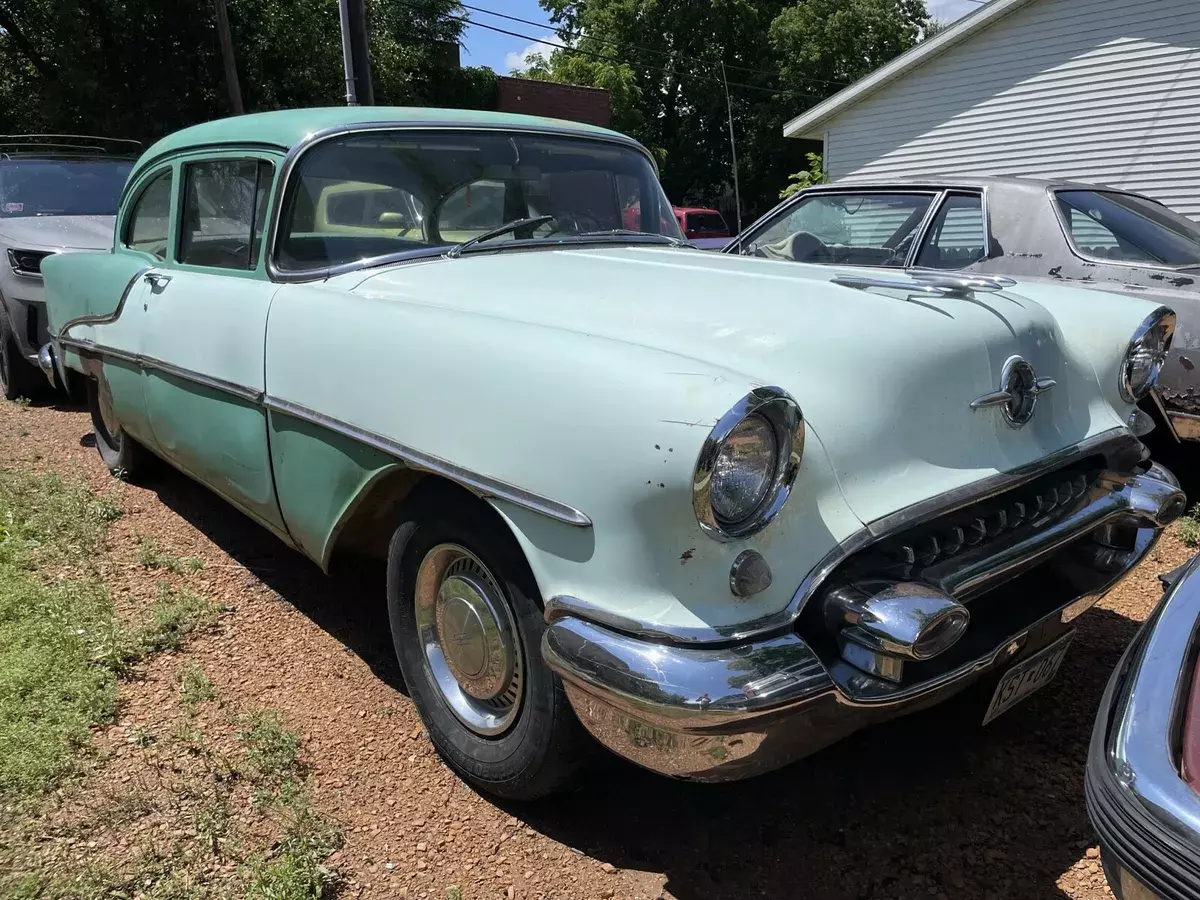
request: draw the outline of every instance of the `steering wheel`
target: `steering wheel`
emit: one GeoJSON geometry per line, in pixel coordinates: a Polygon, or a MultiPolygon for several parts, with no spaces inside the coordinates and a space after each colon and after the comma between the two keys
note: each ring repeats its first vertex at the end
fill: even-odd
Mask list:
{"type": "Polygon", "coordinates": [[[577,234],[588,231],[597,231],[602,229],[599,221],[589,216],[582,214],[573,214],[569,215],[556,216],[554,220],[547,224],[550,230],[546,233],[546,237],[562,233],[572,233],[577,234]]]}

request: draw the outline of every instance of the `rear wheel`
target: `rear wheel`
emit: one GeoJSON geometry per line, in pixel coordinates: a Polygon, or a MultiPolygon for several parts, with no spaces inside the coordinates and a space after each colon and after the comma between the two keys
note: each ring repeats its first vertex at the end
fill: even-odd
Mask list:
{"type": "Polygon", "coordinates": [[[5,398],[11,401],[22,397],[33,399],[45,392],[50,386],[41,370],[29,362],[22,356],[14,335],[8,313],[2,301],[0,301],[0,388],[5,398]]]}
{"type": "Polygon", "coordinates": [[[94,379],[88,379],[87,384],[88,405],[94,429],[96,446],[103,461],[112,474],[122,479],[133,477],[146,467],[147,451],[124,431],[114,412],[108,386],[94,379]]]}
{"type": "Polygon", "coordinates": [[[543,623],[532,574],[510,534],[471,501],[448,493],[437,506],[427,502],[396,530],[389,549],[387,590],[390,622],[396,652],[412,699],[438,752],[463,778],[481,791],[509,799],[530,800],[546,796],[568,783],[585,757],[588,745],[558,679],[541,660],[540,645],[543,623]]]}

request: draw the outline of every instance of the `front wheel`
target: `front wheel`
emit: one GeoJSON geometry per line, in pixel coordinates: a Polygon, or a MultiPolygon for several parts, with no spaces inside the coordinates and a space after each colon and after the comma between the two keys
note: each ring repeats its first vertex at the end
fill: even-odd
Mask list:
{"type": "Polygon", "coordinates": [[[395,648],[409,693],[436,749],[452,768],[480,791],[513,800],[534,800],[564,787],[580,766],[588,745],[558,679],[541,660],[540,645],[543,623],[532,574],[510,534],[470,501],[449,495],[440,505],[426,504],[423,513],[397,527],[389,547],[387,589],[390,624],[395,648]]]}
{"type": "Polygon", "coordinates": [[[111,398],[107,384],[102,384],[95,379],[87,379],[87,399],[94,430],[96,446],[103,461],[111,473],[121,479],[133,477],[146,466],[146,451],[123,430],[113,410],[111,398]]]}
{"type": "Polygon", "coordinates": [[[0,300],[0,389],[7,400],[13,401],[19,398],[34,399],[49,390],[49,383],[41,370],[23,357],[13,333],[8,313],[0,300]]]}

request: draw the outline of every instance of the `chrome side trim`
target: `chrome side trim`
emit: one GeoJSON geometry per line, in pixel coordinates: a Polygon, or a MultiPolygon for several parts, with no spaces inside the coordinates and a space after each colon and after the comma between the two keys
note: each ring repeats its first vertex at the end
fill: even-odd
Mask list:
{"type": "Polygon", "coordinates": [[[228,394],[251,403],[259,403],[264,395],[261,390],[249,387],[171,364],[156,358],[111,347],[88,340],[61,337],[56,340],[60,346],[85,354],[91,354],[115,359],[135,365],[145,370],[157,372],[184,380],[228,394]]]}
{"type": "Polygon", "coordinates": [[[504,500],[563,523],[577,527],[591,527],[592,523],[589,517],[576,508],[503,481],[465,469],[448,461],[412,448],[391,439],[326,415],[299,404],[265,394],[260,402],[269,410],[314,424],[343,435],[399,459],[414,468],[439,474],[471,490],[482,497],[504,500]]]}
{"type": "MultiPolygon", "coordinates": [[[[283,203],[293,172],[303,154],[327,140],[352,134],[388,131],[427,131],[431,132],[488,131],[516,134],[551,135],[586,140],[595,140],[616,144],[636,150],[649,160],[657,177],[658,167],[652,154],[637,141],[620,134],[592,134],[550,126],[523,125],[516,127],[499,124],[408,122],[367,122],[342,124],[323,129],[307,136],[289,149],[280,165],[267,228],[266,269],[271,280],[277,282],[299,282],[319,280],[365,268],[367,264],[378,265],[394,256],[389,255],[322,268],[295,271],[282,269],[276,264],[283,203]]],[[[410,251],[395,255],[398,261],[409,258],[439,258],[445,248],[434,251],[410,251]]]]}
{"type": "Polygon", "coordinates": [[[85,315],[69,320],[60,327],[57,336],[51,337],[66,341],[68,331],[73,327],[83,325],[93,325],[110,324],[118,319],[133,288],[153,266],[147,265],[137,270],[124,289],[117,305],[111,313],[99,315],[85,315]]]}
{"type": "Polygon", "coordinates": [[[838,274],[829,279],[832,283],[842,286],[863,290],[874,288],[901,290],[913,293],[941,297],[946,296],[949,292],[945,289],[931,285],[922,283],[910,278],[838,274]]]}
{"type": "Polygon", "coordinates": [[[656,627],[605,611],[594,604],[569,595],[558,595],[545,602],[544,618],[549,623],[568,615],[587,619],[626,634],[639,636],[651,641],[672,644],[717,644],[758,639],[783,632],[792,627],[807,600],[814,595],[833,570],[851,555],[892,533],[917,525],[1027,483],[1052,470],[1094,454],[1127,452],[1140,454],[1141,445],[1125,427],[1116,427],[1064,448],[1031,464],[989,477],[924,500],[869,523],[832,548],[805,577],[785,609],[745,622],[728,626],[700,626],[656,627]]]}

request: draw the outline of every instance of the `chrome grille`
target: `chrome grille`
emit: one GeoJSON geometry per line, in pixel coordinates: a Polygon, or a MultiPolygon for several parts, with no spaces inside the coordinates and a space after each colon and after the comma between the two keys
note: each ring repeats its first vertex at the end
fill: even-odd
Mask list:
{"type": "Polygon", "coordinates": [[[964,550],[979,547],[1006,535],[1043,526],[1064,514],[1096,484],[1102,469],[1098,466],[1088,469],[1065,469],[893,536],[866,549],[849,562],[856,574],[877,577],[915,578],[926,567],[948,560],[964,550]]]}

